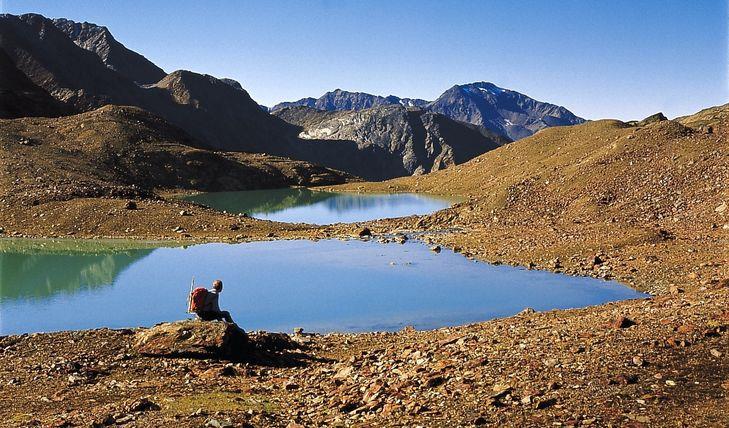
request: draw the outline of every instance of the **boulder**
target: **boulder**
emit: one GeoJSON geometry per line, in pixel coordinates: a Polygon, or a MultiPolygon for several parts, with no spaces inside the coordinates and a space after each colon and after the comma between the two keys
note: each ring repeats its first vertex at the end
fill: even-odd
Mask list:
{"type": "Polygon", "coordinates": [[[214,321],[210,322],[195,320],[186,320],[168,323],[163,323],[136,333],[134,347],[140,354],[156,356],[184,356],[208,358],[243,358],[248,351],[248,336],[244,331],[234,324],[214,321]]]}

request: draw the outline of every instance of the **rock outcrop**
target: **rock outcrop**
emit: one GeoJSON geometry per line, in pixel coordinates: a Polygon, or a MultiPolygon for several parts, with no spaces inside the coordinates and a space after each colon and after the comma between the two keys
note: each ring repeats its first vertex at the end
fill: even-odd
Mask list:
{"type": "Polygon", "coordinates": [[[140,330],[136,335],[134,343],[134,349],[141,354],[155,356],[186,356],[212,358],[242,358],[248,349],[248,337],[246,333],[234,324],[222,322],[207,322],[195,320],[180,321],[160,324],[148,329],[140,330]]]}
{"type": "Polygon", "coordinates": [[[418,109],[410,109],[396,105],[391,105],[356,111],[323,111],[305,107],[295,107],[278,110],[274,114],[298,127],[298,137],[308,141],[327,141],[331,145],[355,144],[360,152],[375,151],[378,155],[379,160],[362,165],[337,164],[349,160],[345,158],[323,159],[324,163],[339,169],[351,170],[358,175],[371,180],[380,180],[399,175],[423,174],[458,164],[509,142],[509,140],[486,130],[454,121],[442,115],[418,109]]]}
{"type": "Polygon", "coordinates": [[[646,126],[650,124],[668,120],[668,119],[662,112],[658,112],[643,119],[639,121],[633,121],[625,122],[629,125],[634,126],[640,126],[638,127],[646,126]]]}

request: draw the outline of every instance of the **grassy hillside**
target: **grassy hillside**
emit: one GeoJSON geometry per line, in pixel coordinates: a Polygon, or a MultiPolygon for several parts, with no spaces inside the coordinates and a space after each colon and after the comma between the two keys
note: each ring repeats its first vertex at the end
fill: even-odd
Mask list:
{"type": "MultiPolygon", "coordinates": [[[[724,201],[729,180],[726,137],[728,105],[713,111],[714,117],[719,117],[711,134],[685,126],[675,121],[663,121],[643,127],[630,127],[620,121],[604,120],[568,127],[557,127],[543,130],[532,136],[492,151],[459,166],[423,176],[402,178],[381,183],[351,184],[342,187],[367,191],[382,190],[414,191],[467,196],[476,203],[468,213],[483,214],[483,222],[496,215],[506,216],[511,222],[528,223],[537,218],[549,218],[556,221],[592,222],[596,221],[675,224],[704,227],[719,221],[714,210],[724,201]]],[[[695,123],[696,117],[683,118],[683,123],[695,123]]]]}

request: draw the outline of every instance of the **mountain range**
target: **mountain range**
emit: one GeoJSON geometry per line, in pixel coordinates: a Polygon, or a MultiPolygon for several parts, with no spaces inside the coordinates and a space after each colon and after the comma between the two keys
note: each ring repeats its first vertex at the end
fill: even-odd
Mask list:
{"type": "Polygon", "coordinates": [[[358,92],[349,92],[338,89],[326,93],[317,99],[305,98],[297,101],[280,103],[271,108],[272,112],[288,107],[303,106],[329,111],[360,110],[383,105],[399,105],[419,108],[441,114],[455,120],[481,126],[494,132],[515,140],[529,136],[546,127],[572,125],[583,123],[584,119],[578,117],[563,107],[548,103],[538,101],[518,92],[500,87],[488,82],[477,82],[469,84],[455,85],[447,90],[432,102],[420,99],[400,98],[392,95],[384,97],[358,92]]]}
{"type": "Polygon", "coordinates": [[[360,110],[374,107],[394,105],[401,105],[407,107],[424,107],[430,102],[420,99],[402,98],[392,95],[386,97],[378,96],[360,92],[349,92],[338,89],[326,93],[317,99],[309,97],[293,102],[285,102],[277,104],[271,108],[271,112],[287,107],[302,106],[314,108],[320,110],[334,111],[345,110],[360,110]]]}
{"type": "Polygon", "coordinates": [[[387,172],[393,168],[402,170],[398,175],[418,175],[442,169],[465,161],[509,142],[509,139],[474,126],[458,122],[440,114],[419,109],[409,109],[399,105],[388,105],[361,110],[339,111],[325,111],[303,106],[283,108],[273,114],[297,126],[297,137],[306,141],[326,141],[332,143],[356,141],[358,151],[377,153],[377,158],[367,165],[367,174],[381,179],[387,176],[387,172]]]}
{"type": "Polygon", "coordinates": [[[90,111],[108,104],[135,106],[152,113],[191,135],[190,144],[207,149],[271,154],[311,162],[351,173],[370,180],[377,180],[432,171],[465,161],[514,139],[547,126],[578,123],[582,120],[561,107],[539,102],[513,91],[476,97],[481,91],[456,90],[470,85],[453,87],[432,104],[424,100],[335,91],[315,100],[302,100],[301,104],[318,110],[281,113],[285,107],[277,105],[271,114],[254,101],[239,82],[184,70],[168,73],[117,41],[106,27],[62,19],[51,20],[36,14],[17,15],[0,15],[0,67],[7,71],[0,80],[0,113],[1,117],[54,116],[90,111]],[[315,111],[348,110],[336,115],[321,114],[315,111]],[[327,133],[324,129],[333,127],[336,122],[336,132],[327,133]]]}

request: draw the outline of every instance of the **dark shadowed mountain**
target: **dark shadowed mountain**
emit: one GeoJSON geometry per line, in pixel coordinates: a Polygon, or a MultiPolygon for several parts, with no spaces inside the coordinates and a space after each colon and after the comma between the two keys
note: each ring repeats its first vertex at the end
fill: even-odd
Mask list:
{"type": "Polygon", "coordinates": [[[137,106],[156,114],[182,128],[206,146],[220,149],[257,152],[262,151],[285,155],[287,142],[281,139],[289,125],[263,111],[243,89],[209,76],[186,71],[177,71],[165,76],[155,84],[141,87],[129,78],[107,66],[96,53],[79,47],[50,20],[38,15],[30,14],[21,16],[3,15],[0,19],[0,47],[6,51],[16,66],[29,78],[59,100],[80,111],[86,111],[108,104],[137,106]]]}
{"type": "Polygon", "coordinates": [[[0,47],[8,54],[15,66],[37,85],[41,87],[55,98],[78,110],[86,110],[110,103],[118,104],[137,105],[142,104],[143,90],[132,81],[104,65],[96,54],[78,47],[68,36],[54,25],[53,21],[34,14],[20,16],[0,15],[0,47]]]}
{"type": "Polygon", "coordinates": [[[67,200],[76,197],[128,197],[136,195],[150,195],[156,191],[176,191],[180,189],[199,191],[230,191],[284,187],[291,185],[326,185],[342,183],[352,177],[344,173],[304,162],[260,154],[214,151],[197,148],[198,144],[186,133],[155,115],[136,107],[108,105],[88,112],[56,118],[24,118],[0,120],[0,200],[12,199],[21,203],[67,200]],[[35,180],[38,173],[42,170],[43,180],[35,180]]]}
{"type": "Polygon", "coordinates": [[[78,46],[94,53],[110,68],[139,84],[147,84],[156,83],[166,75],[164,71],[143,56],[127,48],[116,40],[106,27],[85,22],[79,23],[61,18],[53,21],[56,26],[67,35],[78,46]]]}
{"type": "Polygon", "coordinates": [[[406,110],[402,105],[421,104],[425,101],[347,93],[338,90],[321,99],[322,107],[331,109],[338,105],[357,110],[373,105],[378,105],[367,113],[338,116],[336,120],[346,122],[336,132],[328,136],[321,130],[333,124],[303,129],[290,114],[286,116],[293,124],[271,114],[254,101],[238,82],[183,70],[172,72],[151,84],[139,85],[140,79],[148,82],[157,78],[159,73],[150,67],[147,60],[123,47],[104,27],[47,19],[39,15],[30,14],[20,16],[0,15],[0,48],[7,52],[8,66],[13,66],[34,84],[74,111],[91,111],[107,104],[135,106],[152,113],[187,132],[199,147],[229,151],[263,153],[303,160],[341,170],[370,179],[382,179],[437,170],[469,159],[501,144],[504,140],[497,139],[481,128],[451,120],[437,114],[406,110]]]}
{"type": "Polygon", "coordinates": [[[385,97],[358,92],[350,92],[337,89],[322,95],[319,99],[310,98],[306,98],[293,102],[288,102],[280,103],[271,108],[272,112],[287,107],[302,106],[309,107],[321,110],[333,111],[350,110],[360,110],[375,107],[389,105],[399,105],[407,107],[424,107],[429,101],[419,99],[401,98],[392,95],[385,97]]]}
{"type": "MultiPolygon", "coordinates": [[[[408,109],[399,105],[389,105],[354,111],[324,111],[306,107],[294,107],[277,110],[274,114],[299,127],[298,137],[305,140],[347,141],[354,142],[360,150],[373,149],[380,151],[383,157],[391,158],[393,163],[399,163],[403,175],[423,174],[464,162],[472,158],[509,142],[506,138],[460,123],[439,114],[418,109],[408,109]]],[[[387,171],[370,171],[363,175],[383,178],[387,176],[387,171]]]]}
{"type": "Polygon", "coordinates": [[[14,61],[0,48],[0,118],[12,118],[32,116],[55,117],[71,112],[67,108],[55,99],[43,89],[34,84],[28,77],[15,67],[14,61]]]}
{"type": "Polygon", "coordinates": [[[538,101],[518,92],[501,88],[491,83],[485,82],[479,82],[463,85],[456,85],[449,89],[427,107],[432,111],[437,112],[457,120],[483,126],[491,130],[515,140],[529,136],[546,127],[572,125],[583,123],[584,119],[579,118],[564,107],[538,101]]]}
{"type": "Polygon", "coordinates": [[[295,102],[286,102],[278,104],[270,110],[274,111],[293,106],[304,106],[328,111],[359,110],[381,105],[400,105],[417,107],[439,113],[459,121],[478,125],[514,140],[526,137],[541,129],[552,126],[572,125],[585,122],[563,107],[537,101],[519,92],[501,88],[486,82],[480,82],[464,85],[456,85],[445,92],[433,102],[417,99],[399,98],[395,96],[382,97],[363,93],[343,91],[339,89],[327,93],[318,99],[305,98],[295,102]]]}

